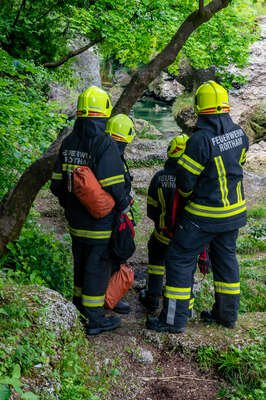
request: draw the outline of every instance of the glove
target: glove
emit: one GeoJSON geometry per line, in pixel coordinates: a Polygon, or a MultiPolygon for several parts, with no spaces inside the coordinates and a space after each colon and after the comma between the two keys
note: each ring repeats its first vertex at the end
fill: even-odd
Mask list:
{"type": "Polygon", "coordinates": [[[211,264],[208,253],[207,248],[205,248],[202,253],[201,252],[198,258],[198,265],[200,272],[204,275],[208,274],[211,270],[211,264]]]}

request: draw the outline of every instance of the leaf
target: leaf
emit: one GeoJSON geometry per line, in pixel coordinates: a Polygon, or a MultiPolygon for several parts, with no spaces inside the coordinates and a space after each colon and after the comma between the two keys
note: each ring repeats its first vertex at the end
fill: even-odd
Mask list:
{"type": "Polygon", "coordinates": [[[39,396],[38,396],[31,392],[25,392],[21,395],[21,399],[26,400],[39,400],[39,396]]]}
{"type": "Polygon", "coordinates": [[[0,314],[2,314],[8,316],[9,316],[9,315],[6,310],[5,310],[2,308],[0,308],[0,314]]]}
{"type": "Polygon", "coordinates": [[[0,386],[0,399],[3,400],[9,400],[11,395],[11,391],[10,390],[7,386],[1,385],[0,386]]]}
{"type": "Polygon", "coordinates": [[[20,379],[21,373],[21,369],[19,364],[16,364],[14,367],[12,374],[12,379],[20,379]]]}

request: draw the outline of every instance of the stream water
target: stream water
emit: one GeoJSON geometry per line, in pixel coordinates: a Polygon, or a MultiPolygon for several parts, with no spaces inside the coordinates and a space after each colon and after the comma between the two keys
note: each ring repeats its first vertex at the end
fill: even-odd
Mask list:
{"type": "Polygon", "coordinates": [[[175,134],[181,131],[174,119],[172,113],[171,109],[171,105],[161,101],[158,101],[152,98],[148,97],[144,97],[134,104],[133,109],[133,117],[137,119],[142,119],[147,121],[153,125],[162,133],[164,137],[172,136],[174,132],[175,134]]]}

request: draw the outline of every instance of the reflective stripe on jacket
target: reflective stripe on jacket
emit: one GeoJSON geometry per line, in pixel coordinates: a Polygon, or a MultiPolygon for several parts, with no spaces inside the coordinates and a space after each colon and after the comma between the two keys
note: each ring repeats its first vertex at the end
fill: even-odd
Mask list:
{"type": "Polygon", "coordinates": [[[195,221],[204,225],[204,229],[221,231],[239,228],[241,226],[245,225],[246,219],[246,205],[244,197],[243,184],[243,171],[242,166],[245,161],[248,148],[248,139],[245,133],[238,125],[234,124],[228,114],[200,116],[198,120],[197,129],[188,141],[185,152],[177,162],[177,181],[180,188],[180,194],[183,196],[191,195],[185,208],[186,213],[195,221]]]}

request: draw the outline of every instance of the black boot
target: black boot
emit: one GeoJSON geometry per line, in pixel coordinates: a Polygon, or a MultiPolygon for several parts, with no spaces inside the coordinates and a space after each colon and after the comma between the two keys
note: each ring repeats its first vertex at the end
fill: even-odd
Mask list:
{"type": "Polygon", "coordinates": [[[89,335],[96,335],[103,332],[113,330],[117,328],[121,325],[121,319],[117,316],[110,316],[106,317],[104,314],[104,310],[102,309],[99,309],[95,310],[86,310],[86,317],[88,317],[88,322],[86,326],[86,334],[89,335]]]}
{"type": "Polygon", "coordinates": [[[145,308],[146,307],[148,312],[152,312],[156,311],[159,307],[159,303],[160,299],[159,296],[153,296],[149,294],[148,293],[147,289],[142,289],[139,293],[139,300],[142,304],[145,308]]]}
{"type": "Polygon", "coordinates": [[[204,322],[211,323],[216,323],[223,326],[228,328],[231,329],[235,328],[235,322],[233,321],[224,321],[220,320],[212,311],[210,311],[205,310],[201,312],[200,317],[204,322]]]}
{"type": "Polygon", "coordinates": [[[113,309],[116,313],[123,314],[129,314],[131,310],[131,308],[128,302],[122,299],[116,304],[116,305],[113,309]]]}
{"type": "Polygon", "coordinates": [[[146,325],[147,329],[152,330],[159,332],[179,333],[184,333],[185,331],[185,327],[177,327],[173,325],[170,325],[165,322],[164,322],[157,317],[151,317],[149,315],[146,321],[146,325]]]}

